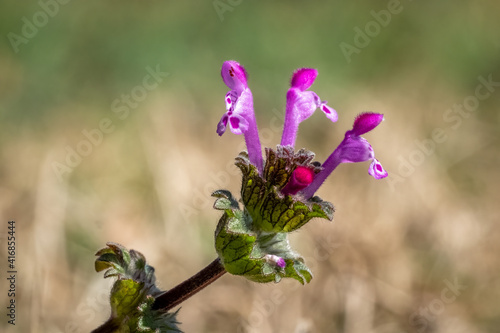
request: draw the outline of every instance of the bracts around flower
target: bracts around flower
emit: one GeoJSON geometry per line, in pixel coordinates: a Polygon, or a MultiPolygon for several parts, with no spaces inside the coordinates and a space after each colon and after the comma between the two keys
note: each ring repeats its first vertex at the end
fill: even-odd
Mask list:
{"type": "Polygon", "coordinates": [[[383,119],[383,115],[376,113],[363,113],[356,118],[352,129],[346,132],[344,139],[322,165],[313,161],[315,154],[305,149],[294,150],[299,124],[311,116],[318,108],[334,123],[338,118],[337,112],[320,99],[316,93],[308,90],[314,82],[318,74],[315,69],[304,68],[294,71],[286,98],[286,112],[282,140],[275,150],[269,148],[265,149],[266,160],[263,159],[253,105],[253,97],[249,87],[245,68],[235,61],[225,61],[221,73],[224,83],[231,89],[225,96],[226,112],[222,117],[217,127],[217,134],[222,135],[228,126],[234,134],[244,134],[248,152],[242,152],[236,159],[236,164],[242,172],[242,183],[241,194],[242,208],[229,191],[221,190],[212,193],[217,198],[214,207],[224,211],[215,233],[216,250],[225,269],[230,273],[243,276],[257,282],[279,282],[282,277],[294,278],[303,284],[312,280],[312,274],[301,256],[292,250],[288,240],[288,233],[298,229],[315,217],[333,220],[334,205],[314,195],[325,180],[339,164],[372,161],[367,172],[377,179],[386,177],[387,173],[375,157],[371,145],[361,136],[377,127],[383,119]]]}

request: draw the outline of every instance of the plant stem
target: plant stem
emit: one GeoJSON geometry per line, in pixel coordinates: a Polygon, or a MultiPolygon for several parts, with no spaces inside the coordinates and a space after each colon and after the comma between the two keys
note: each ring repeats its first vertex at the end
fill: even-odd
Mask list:
{"type": "Polygon", "coordinates": [[[217,258],[207,266],[195,275],[171,289],[156,297],[155,301],[152,307],[153,310],[158,310],[167,311],[181,303],[207,286],[222,276],[226,271],[218,258],[217,258]]]}
{"type": "MultiPolygon", "coordinates": [[[[158,310],[167,311],[181,303],[201,290],[222,276],[226,271],[218,258],[217,258],[207,266],[195,275],[181,283],[175,287],[157,296],[152,306],[152,310],[158,310]]],[[[102,325],[91,332],[92,333],[115,333],[120,326],[111,318],[102,325]]]]}

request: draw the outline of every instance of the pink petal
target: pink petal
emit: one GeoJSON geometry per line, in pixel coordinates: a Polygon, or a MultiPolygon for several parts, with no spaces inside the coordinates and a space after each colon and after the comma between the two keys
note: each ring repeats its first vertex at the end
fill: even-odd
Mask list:
{"type": "Polygon", "coordinates": [[[352,133],[358,136],[368,132],[372,130],[379,125],[383,118],[383,114],[367,112],[361,114],[357,116],[354,122],[352,133]]]}
{"type": "Polygon", "coordinates": [[[233,114],[233,115],[229,117],[229,122],[230,128],[232,133],[239,135],[240,135],[246,132],[249,126],[248,122],[245,118],[235,114],[233,114]]]}
{"type": "Polygon", "coordinates": [[[299,166],[294,170],[293,174],[296,181],[301,184],[308,185],[311,183],[314,177],[314,171],[311,169],[307,167],[301,166],[299,166]]]}
{"type": "Polygon", "coordinates": [[[268,254],[264,256],[264,260],[268,261],[267,262],[277,266],[281,268],[283,268],[287,265],[286,264],[285,260],[281,257],[275,255],[269,254],[268,254]]]}
{"type": "Polygon", "coordinates": [[[242,91],[240,95],[237,99],[235,103],[233,108],[234,114],[236,114],[245,118],[249,117],[253,117],[254,112],[253,107],[253,98],[250,89],[246,89],[242,91]]]}
{"type": "Polygon", "coordinates": [[[383,168],[381,164],[377,159],[373,159],[372,163],[371,163],[369,168],[368,173],[376,179],[380,179],[384,178],[388,176],[388,172],[383,168]]]}
{"type": "Polygon", "coordinates": [[[225,61],[222,66],[221,73],[224,82],[230,89],[238,92],[238,93],[247,88],[247,75],[245,70],[243,66],[241,66],[238,62],[234,61],[225,61]]]}
{"type": "Polygon", "coordinates": [[[281,191],[283,195],[294,195],[298,192],[306,187],[313,182],[314,176],[315,174],[313,170],[307,167],[303,166],[298,166],[293,172],[288,182],[285,186],[281,191]]]}
{"type": "Polygon", "coordinates": [[[223,136],[221,135],[225,132],[227,125],[228,121],[228,117],[227,114],[224,114],[219,122],[217,126],[217,130],[216,130],[219,136],[223,136]]]}
{"type": "Polygon", "coordinates": [[[368,141],[362,137],[349,135],[349,130],[346,134],[344,139],[338,147],[337,149],[340,151],[340,158],[342,163],[353,163],[362,162],[374,159],[374,153],[372,148],[368,141]]]}
{"type": "MultiPolygon", "coordinates": [[[[295,98],[293,111],[294,113],[293,117],[300,122],[304,121],[312,115],[319,105],[319,99],[317,95],[312,91],[300,91],[297,89],[291,89],[288,91],[294,91],[295,93],[295,98]]],[[[290,93],[291,94],[287,94],[287,99],[289,98],[288,95],[293,96],[294,94],[290,93]]]]}
{"type": "Polygon", "coordinates": [[[286,267],[286,263],[284,259],[283,258],[279,258],[276,263],[277,266],[281,268],[285,268],[286,267]]]}
{"type": "Polygon", "coordinates": [[[232,98],[232,94],[230,90],[226,95],[225,98],[226,110],[230,110],[231,106],[232,108],[233,103],[232,98]]]}
{"type": "Polygon", "coordinates": [[[338,119],[338,115],[336,111],[332,108],[325,104],[328,102],[324,101],[322,103],[321,101],[320,109],[324,112],[328,119],[329,119],[333,122],[336,122],[338,119]]]}
{"type": "Polygon", "coordinates": [[[302,91],[303,91],[309,88],[314,82],[318,74],[317,70],[316,69],[308,68],[302,68],[295,71],[292,76],[291,82],[291,86],[292,88],[296,88],[302,91]]]}

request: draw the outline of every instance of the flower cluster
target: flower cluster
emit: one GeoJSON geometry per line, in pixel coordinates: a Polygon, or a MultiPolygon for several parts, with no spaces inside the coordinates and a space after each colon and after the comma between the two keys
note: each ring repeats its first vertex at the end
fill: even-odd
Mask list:
{"type": "MultiPolygon", "coordinates": [[[[224,82],[231,90],[227,93],[225,98],[227,111],[222,117],[217,127],[217,132],[220,136],[225,132],[228,123],[233,134],[244,134],[251,163],[261,172],[263,163],[261,148],[253,106],[253,97],[247,83],[247,75],[244,67],[235,61],[225,61],[222,67],[221,74],[224,82]]],[[[374,152],[370,144],[361,136],[377,127],[383,119],[383,114],[371,113],[361,113],[355,120],[353,128],[345,133],[345,138],[323,164],[323,169],[316,177],[301,168],[295,171],[301,175],[295,175],[300,179],[305,176],[310,185],[301,192],[306,198],[310,198],[324,181],[340,163],[349,163],[371,161],[368,173],[377,179],[385,178],[388,174],[374,156],[374,152]]],[[[327,105],[327,101],[321,101],[317,94],[312,91],[307,90],[314,82],[317,76],[317,70],[308,68],[301,68],[294,72],[291,81],[291,86],[287,93],[285,121],[281,145],[294,147],[299,124],[311,116],[317,108],[321,109],[332,122],[336,122],[338,118],[337,112],[327,105]]]]}
{"type": "Polygon", "coordinates": [[[347,131],[343,140],[324,163],[312,162],[315,154],[304,149],[294,151],[299,124],[319,109],[334,123],[338,118],[337,112],[318,97],[315,92],[308,90],[314,82],[318,74],[315,69],[305,68],[296,70],[292,75],[291,84],[286,96],[286,111],[282,139],[276,150],[266,148],[264,162],[253,107],[253,97],[247,83],[247,75],[245,69],[237,61],[225,61],[221,73],[223,81],[231,89],[225,96],[226,111],[217,126],[217,134],[222,135],[229,125],[231,132],[244,135],[248,152],[241,153],[236,160],[236,165],[241,169],[243,176],[241,194],[244,207],[240,211],[238,203],[229,192],[220,190],[213,194],[218,198],[214,207],[225,211],[216,231],[216,250],[227,271],[234,274],[243,275],[252,280],[261,282],[278,281],[282,277],[293,277],[302,283],[309,282],[312,275],[300,256],[291,250],[286,234],[301,227],[315,216],[332,220],[334,208],[332,204],[314,195],[321,185],[339,164],[372,161],[367,172],[375,178],[380,179],[386,177],[387,173],[374,155],[373,149],[367,140],[360,136],[376,128],[383,120],[382,114],[368,112],[360,114],[355,120],[352,129],[347,131]]]}

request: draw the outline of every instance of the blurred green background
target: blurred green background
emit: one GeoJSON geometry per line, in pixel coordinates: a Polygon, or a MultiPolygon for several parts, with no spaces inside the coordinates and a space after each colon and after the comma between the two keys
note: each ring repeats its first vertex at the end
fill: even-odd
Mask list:
{"type": "Polygon", "coordinates": [[[340,166],[317,194],[336,205],[335,222],[313,221],[292,237],[292,243],[304,256],[316,276],[309,285],[302,287],[292,280],[275,285],[258,285],[228,274],[183,304],[179,319],[185,332],[399,332],[497,332],[500,325],[499,227],[498,218],[499,178],[500,24],[498,18],[500,4],[493,1],[358,1],[354,2],[254,1],[69,1],[44,0],[24,2],[4,1],[0,13],[0,154],[1,270],[6,275],[7,220],[17,220],[17,326],[6,324],[7,286],[5,277],[0,281],[3,332],[88,332],[109,317],[107,297],[111,283],[93,271],[94,252],[111,240],[142,252],[156,269],[161,288],[167,290],[199,270],[214,258],[213,232],[220,214],[212,209],[211,191],[222,187],[238,194],[240,178],[231,161],[243,147],[243,138],[228,133],[218,138],[214,129],[225,109],[223,99],[227,89],[219,76],[223,60],[235,59],[247,68],[263,144],[272,148],[278,143],[291,71],[301,67],[316,67],[320,73],[312,89],[339,112],[339,121],[332,125],[319,112],[301,125],[297,146],[313,150],[322,162],[341,140],[356,114],[369,110],[386,114],[384,123],[366,136],[390,176],[378,182],[367,175],[368,162],[340,166]],[[152,70],[159,72],[156,82],[147,78],[152,70]],[[128,105],[122,98],[134,94],[128,105]]]}

